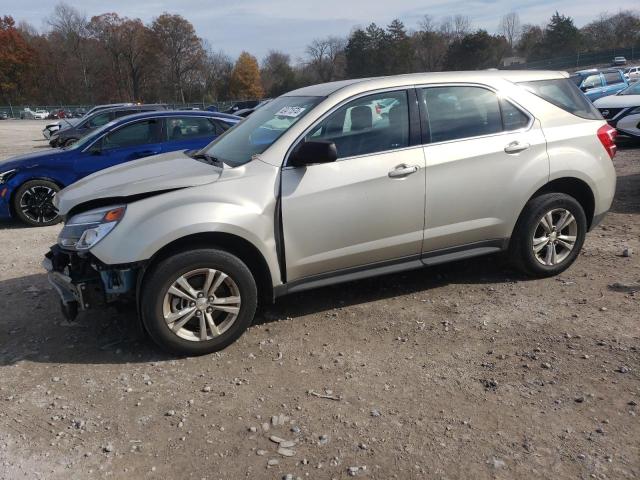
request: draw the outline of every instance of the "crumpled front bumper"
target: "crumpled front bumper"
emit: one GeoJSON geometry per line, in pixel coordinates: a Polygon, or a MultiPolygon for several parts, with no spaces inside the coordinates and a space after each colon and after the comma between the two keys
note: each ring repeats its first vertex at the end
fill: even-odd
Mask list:
{"type": "Polygon", "coordinates": [[[49,282],[57,292],[65,311],[84,310],[102,307],[114,302],[131,300],[135,298],[136,281],[138,270],[137,266],[131,265],[114,267],[102,264],[88,252],[81,255],[75,252],[65,250],[55,244],[46,255],[42,265],[47,272],[49,282]]]}

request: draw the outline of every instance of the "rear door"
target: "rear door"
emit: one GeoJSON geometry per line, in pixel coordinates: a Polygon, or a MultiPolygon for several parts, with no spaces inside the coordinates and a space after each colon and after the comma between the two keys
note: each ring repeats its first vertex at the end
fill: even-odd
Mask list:
{"type": "Polygon", "coordinates": [[[161,118],[151,118],[128,123],[108,133],[87,150],[84,155],[77,160],[75,168],[80,177],[98,171],[122,163],[161,153],[162,149],[161,131],[163,122],[161,118]]]}
{"type": "Polygon", "coordinates": [[[176,116],[174,117],[166,117],[165,137],[168,139],[162,146],[162,152],[196,149],[202,148],[223,132],[222,128],[219,126],[210,118],[202,116],[176,116]]]}
{"type": "Polygon", "coordinates": [[[546,182],[549,174],[549,164],[544,136],[538,122],[522,108],[508,100],[499,98],[492,89],[475,85],[442,85],[419,89],[421,112],[426,135],[424,150],[426,161],[426,187],[425,232],[423,251],[427,256],[438,250],[472,245],[496,247],[509,237],[520,209],[536,182],[546,182]]]}

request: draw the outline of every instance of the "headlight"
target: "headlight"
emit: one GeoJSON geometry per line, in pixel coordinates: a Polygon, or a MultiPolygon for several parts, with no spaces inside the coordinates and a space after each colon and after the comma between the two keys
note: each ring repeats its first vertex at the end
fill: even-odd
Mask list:
{"type": "Polygon", "coordinates": [[[5,183],[15,174],[16,170],[17,169],[14,169],[3,172],[0,173],[0,184],[4,184],[5,183]]]}
{"type": "Polygon", "coordinates": [[[81,251],[85,251],[90,249],[111,232],[123,217],[126,210],[126,205],[121,205],[91,210],[74,216],[66,223],[58,238],[58,244],[63,248],[81,251]]]}
{"type": "Polygon", "coordinates": [[[640,106],[638,107],[636,107],[629,112],[629,114],[640,114],[640,106]]]}

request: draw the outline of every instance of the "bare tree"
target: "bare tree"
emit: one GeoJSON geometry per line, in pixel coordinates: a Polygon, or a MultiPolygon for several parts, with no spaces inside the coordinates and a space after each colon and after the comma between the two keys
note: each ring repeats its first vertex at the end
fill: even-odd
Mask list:
{"type": "Polygon", "coordinates": [[[306,54],[308,58],[308,67],[320,82],[327,82],[335,79],[341,76],[344,65],[344,51],[346,44],[346,40],[339,37],[331,36],[324,39],[319,39],[313,40],[311,44],[306,47],[306,54]]]}
{"type": "Polygon", "coordinates": [[[506,39],[509,45],[510,49],[513,49],[514,45],[517,44],[521,31],[521,25],[520,21],[519,16],[516,12],[511,12],[502,16],[499,26],[499,31],[506,39]]]}
{"type": "Polygon", "coordinates": [[[469,16],[459,15],[444,18],[440,26],[440,32],[451,41],[459,40],[471,31],[471,22],[469,16]]]}
{"type": "Polygon", "coordinates": [[[93,99],[93,90],[90,85],[89,74],[90,54],[88,42],[85,40],[89,37],[88,22],[86,15],[68,4],[61,2],[54,7],[53,14],[48,18],[47,22],[51,29],[61,37],[63,43],[61,47],[70,58],[74,58],[78,61],[81,72],[82,81],[86,94],[89,99],[93,99]]]}

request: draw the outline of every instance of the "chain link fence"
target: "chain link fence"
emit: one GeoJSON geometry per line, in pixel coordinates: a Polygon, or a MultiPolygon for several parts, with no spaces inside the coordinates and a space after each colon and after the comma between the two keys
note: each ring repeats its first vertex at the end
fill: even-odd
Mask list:
{"type": "MultiPolygon", "coordinates": [[[[627,66],[635,65],[633,63],[640,63],[640,42],[638,45],[627,48],[617,49],[610,49],[593,52],[579,52],[573,55],[559,57],[510,65],[502,68],[507,69],[534,69],[557,70],[568,70],[572,71],[597,66],[612,66],[613,59],[620,56],[625,57],[627,61],[627,66]]],[[[617,66],[621,69],[625,66],[617,66]]]]}

